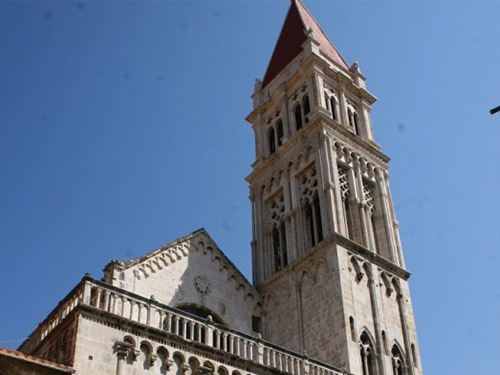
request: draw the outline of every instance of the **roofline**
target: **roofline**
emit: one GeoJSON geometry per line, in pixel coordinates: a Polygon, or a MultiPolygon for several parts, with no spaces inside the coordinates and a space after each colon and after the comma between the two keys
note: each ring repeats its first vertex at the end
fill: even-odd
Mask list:
{"type": "Polygon", "coordinates": [[[32,363],[43,366],[51,368],[68,373],[73,373],[76,371],[72,367],[62,364],[40,358],[32,355],[26,354],[17,350],[9,349],[4,347],[0,347],[0,355],[3,354],[11,358],[15,358],[25,362],[32,363]]]}
{"type": "Polygon", "coordinates": [[[190,233],[180,237],[157,248],[149,252],[142,256],[133,259],[128,261],[113,260],[104,267],[104,271],[114,264],[122,262],[124,264],[124,268],[128,268],[133,266],[152,257],[165,249],[188,240],[199,234],[204,234],[213,244],[222,257],[235,271],[241,279],[249,285],[254,293],[260,297],[262,297],[254,286],[239,269],[228,257],[215,241],[204,227],[202,227],[190,233]]]}

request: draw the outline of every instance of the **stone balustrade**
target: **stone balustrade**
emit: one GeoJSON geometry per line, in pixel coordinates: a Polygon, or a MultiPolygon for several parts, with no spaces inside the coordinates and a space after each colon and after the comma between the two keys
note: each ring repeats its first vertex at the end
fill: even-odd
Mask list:
{"type": "Polygon", "coordinates": [[[311,359],[307,357],[266,342],[258,337],[253,337],[230,329],[213,322],[210,317],[203,319],[157,302],[153,297],[149,299],[123,290],[86,276],[35,331],[29,341],[29,346],[33,347],[37,345],[78,305],[88,306],[132,321],[140,324],[159,329],[188,341],[196,342],[252,362],[292,375],[335,375],[346,374],[346,372],[311,359]]]}

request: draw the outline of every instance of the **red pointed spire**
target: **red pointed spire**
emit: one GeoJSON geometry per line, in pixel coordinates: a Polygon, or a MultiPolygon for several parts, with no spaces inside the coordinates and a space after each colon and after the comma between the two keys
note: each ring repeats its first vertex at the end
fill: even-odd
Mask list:
{"type": "Polygon", "coordinates": [[[348,65],[330,41],[319,25],[300,0],[292,0],[291,4],[270,61],[263,79],[263,88],[276,77],[302,50],[302,45],[307,39],[307,32],[311,29],[315,39],[319,44],[320,50],[328,57],[333,60],[344,69],[349,70],[348,65]]]}

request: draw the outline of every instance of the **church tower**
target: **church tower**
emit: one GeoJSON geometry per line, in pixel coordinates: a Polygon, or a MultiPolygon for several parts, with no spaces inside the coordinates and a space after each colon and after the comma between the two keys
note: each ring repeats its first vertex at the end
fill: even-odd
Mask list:
{"type": "Polygon", "coordinates": [[[374,140],[370,112],[376,98],[367,90],[365,80],[357,62],[349,66],[300,0],[292,0],[290,7],[263,80],[257,80],[253,96],[253,110],[247,119],[254,129],[256,158],[249,178],[253,223],[252,259],[254,284],[263,295],[262,335],[264,339],[295,351],[303,352],[310,358],[345,368],[355,375],[417,375],[422,373],[418,344],[408,284],[410,273],[406,270],[388,180],[388,159],[374,140]]]}

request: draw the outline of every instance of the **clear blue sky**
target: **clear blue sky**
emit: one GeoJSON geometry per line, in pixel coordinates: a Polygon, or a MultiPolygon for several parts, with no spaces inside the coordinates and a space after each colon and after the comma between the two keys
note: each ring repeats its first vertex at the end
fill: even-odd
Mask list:
{"type": "MultiPolygon", "coordinates": [[[[262,78],[289,4],[284,1],[12,2],[0,2],[0,288],[0,346],[16,347],[34,328],[87,271],[100,278],[102,268],[111,258],[130,259],[203,226],[249,278],[251,226],[246,176],[253,160],[253,135],[244,118],[251,110],[250,94],[256,77],[262,78]]],[[[425,373],[430,374],[500,374],[500,226],[500,114],[491,117],[487,111],[500,103],[500,2],[309,1],[306,4],[349,63],[358,61],[368,80],[369,89],[380,99],[373,109],[374,136],[391,158],[391,181],[408,269],[412,272],[411,288],[425,373]]]]}

